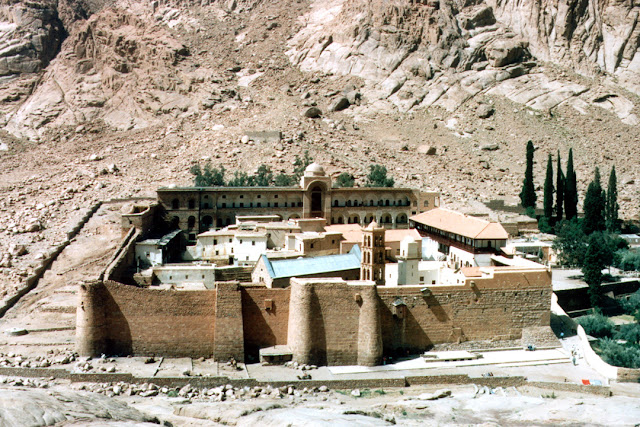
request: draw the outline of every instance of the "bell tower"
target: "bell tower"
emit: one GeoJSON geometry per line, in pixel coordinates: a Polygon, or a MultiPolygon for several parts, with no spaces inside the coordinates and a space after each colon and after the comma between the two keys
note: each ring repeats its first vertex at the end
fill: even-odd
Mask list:
{"type": "Polygon", "coordinates": [[[367,227],[363,229],[361,271],[360,280],[372,280],[378,285],[385,285],[385,229],[381,227],[373,220],[367,227]]]}

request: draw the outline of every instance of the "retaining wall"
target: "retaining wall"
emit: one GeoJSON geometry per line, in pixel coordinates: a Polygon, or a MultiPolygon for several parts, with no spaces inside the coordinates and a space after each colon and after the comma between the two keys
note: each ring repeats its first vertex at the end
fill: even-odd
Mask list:
{"type": "Polygon", "coordinates": [[[89,209],[67,233],[67,238],[60,244],[55,247],[41,262],[39,266],[34,269],[34,273],[26,278],[22,284],[14,294],[5,298],[0,303],[0,317],[4,316],[8,310],[14,306],[21,298],[35,288],[45,272],[57,258],[62,251],[69,245],[71,241],[79,232],[100,207],[103,202],[98,202],[89,209]]]}

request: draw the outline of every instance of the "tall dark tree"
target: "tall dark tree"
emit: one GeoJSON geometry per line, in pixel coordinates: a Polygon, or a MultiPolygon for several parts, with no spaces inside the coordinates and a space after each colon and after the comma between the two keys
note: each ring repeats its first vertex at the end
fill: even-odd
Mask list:
{"type": "Polygon", "coordinates": [[[522,189],[520,193],[521,205],[525,208],[535,208],[536,202],[536,196],[533,178],[533,174],[534,148],[533,143],[530,139],[527,143],[526,154],[526,167],[524,180],[522,189]]]}
{"type": "Polygon", "coordinates": [[[605,218],[606,228],[608,232],[615,233],[619,231],[619,219],[618,217],[619,205],[617,201],[617,179],[615,170],[615,166],[613,166],[610,173],[606,195],[605,218]]]}
{"type": "Polygon", "coordinates": [[[553,177],[553,166],[552,157],[549,153],[546,171],[546,175],[544,185],[544,200],[543,198],[544,217],[547,219],[548,223],[551,223],[553,214],[553,196],[554,192],[553,177]]]}
{"type": "Polygon", "coordinates": [[[603,280],[602,270],[610,263],[613,256],[611,249],[606,240],[605,236],[600,232],[595,232],[589,236],[587,249],[584,257],[582,270],[585,282],[589,285],[589,296],[592,307],[596,308],[601,305],[602,297],[602,291],[600,286],[603,280]]]}
{"type": "Polygon", "coordinates": [[[578,202],[576,176],[573,164],[573,153],[571,148],[569,151],[568,157],[565,186],[565,211],[566,219],[569,220],[577,216],[577,204],[578,202]]]}
{"type": "Polygon", "coordinates": [[[556,221],[558,222],[562,220],[564,212],[563,205],[564,205],[565,189],[565,177],[562,170],[560,152],[558,151],[557,163],[556,184],[556,205],[555,209],[556,215],[556,221]]]}
{"type": "Polygon", "coordinates": [[[589,185],[585,197],[583,211],[584,209],[584,217],[582,223],[583,230],[586,236],[598,231],[602,231],[606,229],[604,214],[605,208],[605,196],[601,186],[599,169],[596,167],[593,181],[589,185]]]}

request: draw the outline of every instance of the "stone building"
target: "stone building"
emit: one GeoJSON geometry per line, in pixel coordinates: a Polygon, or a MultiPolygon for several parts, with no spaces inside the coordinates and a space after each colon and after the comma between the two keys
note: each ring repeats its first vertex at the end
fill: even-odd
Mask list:
{"type": "Polygon", "coordinates": [[[160,188],[157,192],[159,202],[166,212],[166,216],[173,227],[182,229],[191,243],[195,242],[197,235],[213,228],[221,228],[236,222],[236,216],[259,215],[276,215],[283,220],[295,218],[324,218],[330,224],[343,224],[350,223],[366,225],[374,220],[386,228],[408,228],[408,217],[421,213],[439,206],[439,192],[427,192],[406,188],[332,188],[332,180],[320,165],[313,163],[305,171],[299,186],[295,187],[210,187],[160,188]]]}

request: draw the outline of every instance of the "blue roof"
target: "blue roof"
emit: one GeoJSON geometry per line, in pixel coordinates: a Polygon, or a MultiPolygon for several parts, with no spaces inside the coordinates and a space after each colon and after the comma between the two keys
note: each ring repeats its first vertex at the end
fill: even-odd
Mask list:
{"type": "Polygon", "coordinates": [[[343,254],[304,258],[277,260],[271,261],[266,254],[262,255],[266,267],[269,274],[273,279],[300,276],[306,276],[316,274],[355,269],[359,269],[361,262],[361,252],[358,245],[354,245],[348,254],[343,254]]]}

